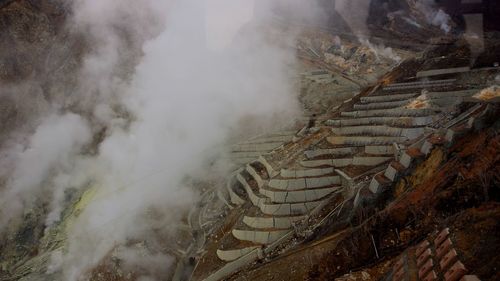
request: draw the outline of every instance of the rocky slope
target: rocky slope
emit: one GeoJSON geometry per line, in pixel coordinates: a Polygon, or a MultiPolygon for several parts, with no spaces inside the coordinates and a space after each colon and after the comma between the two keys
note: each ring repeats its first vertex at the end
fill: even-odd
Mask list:
{"type": "Polygon", "coordinates": [[[336,109],[326,112],[326,122],[318,124],[293,141],[261,157],[235,173],[227,187],[229,208],[226,219],[208,238],[193,275],[193,280],[216,280],[225,276],[233,280],[256,278],[268,280],[365,280],[389,280],[397,274],[407,275],[412,280],[434,273],[439,281],[454,270],[452,266],[460,267],[461,277],[466,273],[475,274],[482,280],[495,280],[498,262],[494,257],[499,245],[493,234],[497,230],[498,186],[498,93],[491,95],[492,99],[478,100],[480,89],[497,83],[498,68],[487,68],[449,75],[430,81],[415,79],[417,71],[439,68],[439,61],[432,63],[427,58],[437,56],[440,49],[447,50],[446,57],[452,61],[460,61],[463,46],[459,43],[445,48],[430,49],[421,58],[406,61],[387,74],[377,85],[368,88],[336,109]],[[443,229],[448,229],[453,251],[448,261],[442,261],[450,249],[440,241],[430,244],[430,261],[416,251],[423,240],[434,241],[443,229]],[[432,269],[425,269],[419,259],[434,264],[443,263],[432,269]],[[408,263],[403,271],[396,261],[401,259],[408,263]],[[484,253],[478,256],[470,253],[476,251],[484,253]],[[478,268],[484,262],[492,263],[478,268]]]}
{"type": "MultiPolygon", "coordinates": [[[[180,280],[207,278],[234,259],[232,250],[236,249],[238,258],[255,250],[261,255],[224,277],[235,280],[389,280],[399,272],[414,281],[421,267],[416,251],[423,241],[429,241],[430,257],[436,264],[432,269],[439,279],[444,277],[449,267],[436,265],[443,260],[435,254],[441,244],[434,241],[445,228],[456,253],[452,262],[460,261],[469,273],[477,275],[483,280],[497,280],[499,241],[495,234],[499,232],[499,172],[498,104],[493,93],[493,102],[474,100],[448,106],[449,99],[439,100],[439,93],[458,99],[484,87],[500,83],[498,68],[482,69],[428,78],[439,82],[434,86],[426,84],[414,91],[398,88],[388,94],[382,88],[392,83],[424,83],[415,77],[418,71],[450,67],[469,66],[471,59],[467,44],[455,37],[445,36],[441,28],[430,23],[412,1],[391,1],[377,0],[371,5],[367,23],[372,44],[360,43],[344,19],[332,10],[326,28],[308,26],[300,37],[296,47],[301,63],[298,82],[302,87],[300,98],[306,116],[291,133],[270,135],[278,145],[240,158],[243,164],[254,162],[228,177],[227,182],[202,183],[204,190],[200,202],[186,217],[186,228],[173,234],[178,244],[155,245],[144,241],[130,241],[131,245],[147,253],[167,252],[179,258],[175,272],[158,271],[155,275],[180,280]],[[399,164],[401,149],[414,143],[399,138],[399,128],[417,134],[433,131],[432,148],[424,156],[421,151],[405,150],[414,161],[404,170],[399,164]],[[282,196],[281,183],[290,181],[299,177],[306,184],[319,178],[313,197],[301,198],[306,193],[299,185],[292,195],[282,196]],[[482,107],[471,113],[481,115],[471,124],[460,122],[453,129],[457,136],[446,142],[445,123],[478,105],[482,107]],[[277,214],[265,210],[265,206],[287,205],[288,212],[277,214]],[[398,170],[391,184],[383,184],[386,170],[398,170]],[[320,175],[298,175],[297,171],[319,170],[320,175]],[[354,159],[372,161],[370,165],[357,165],[354,159]],[[287,235],[281,244],[273,244],[285,231],[287,235]],[[427,46],[430,36],[441,45],[427,46]],[[356,188],[348,189],[349,178],[356,181],[356,188]],[[260,229],[259,236],[247,237],[255,228],[260,229]],[[363,119],[362,112],[369,110],[375,115],[363,119]],[[254,221],[247,218],[263,218],[265,227],[254,221]],[[381,143],[355,144],[377,138],[381,143]],[[407,270],[403,272],[398,262],[402,259],[407,270]],[[303,204],[292,212],[292,203],[303,204]],[[314,113],[317,121],[307,125],[314,113]],[[370,192],[371,182],[379,184],[370,192]],[[452,84],[438,81],[454,79],[452,84]],[[266,157],[253,162],[262,153],[266,157]],[[352,161],[344,165],[338,159],[352,161]],[[372,128],[353,128],[367,125],[372,128]]],[[[1,0],[0,6],[0,120],[3,125],[0,132],[0,149],[15,129],[30,130],[28,123],[43,114],[50,101],[61,100],[66,106],[80,109],[65,98],[77,89],[76,77],[83,55],[90,50],[85,35],[70,29],[64,24],[69,12],[63,1],[1,0]]],[[[90,185],[87,191],[68,193],[62,221],[48,230],[44,225],[48,207],[42,202],[25,212],[23,221],[0,235],[0,280],[59,280],[61,276],[49,270],[51,255],[63,248],[67,229],[95,194],[90,185]]],[[[125,272],[117,255],[119,246],[88,274],[91,280],[136,280],[141,268],[125,272]]],[[[488,33],[490,46],[480,60],[489,66],[496,62],[498,39],[495,33],[488,33]]],[[[140,51],[131,47],[129,58],[123,61],[126,76],[140,51]]],[[[105,132],[103,128],[94,137],[96,146],[105,132]]],[[[265,137],[259,143],[272,141],[265,137]]]]}

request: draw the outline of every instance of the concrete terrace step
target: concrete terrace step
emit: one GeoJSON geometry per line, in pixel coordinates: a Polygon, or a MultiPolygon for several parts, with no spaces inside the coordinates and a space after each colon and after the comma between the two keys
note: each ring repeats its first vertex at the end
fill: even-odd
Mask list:
{"type": "Polygon", "coordinates": [[[307,202],[299,203],[289,203],[277,204],[271,202],[270,198],[264,196],[259,193],[257,194],[255,193],[247,182],[242,175],[238,173],[236,176],[237,180],[240,182],[247,193],[250,200],[252,204],[260,209],[263,214],[270,215],[278,215],[282,216],[291,215],[303,215],[309,212],[322,202],[320,201],[307,202]]]}
{"type": "Polygon", "coordinates": [[[412,82],[402,83],[398,83],[390,84],[384,87],[383,90],[385,91],[396,90],[415,89],[429,87],[446,86],[453,85],[453,83],[457,80],[455,79],[445,79],[443,80],[432,80],[412,82]]]}
{"type": "Polygon", "coordinates": [[[261,156],[256,160],[254,162],[259,164],[265,167],[266,171],[270,178],[271,178],[279,174],[279,172],[275,170],[274,169],[270,163],[262,156],[261,156]]]}
{"type": "MultiPolygon", "coordinates": [[[[388,101],[374,102],[376,101],[369,102],[369,103],[361,101],[360,103],[354,104],[353,108],[356,110],[388,109],[393,108],[402,107],[406,105],[416,98],[422,95],[414,94],[410,95],[401,95],[409,98],[405,99],[399,99],[388,101]]],[[[424,95],[426,99],[438,104],[442,103],[445,104],[452,98],[461,98],[470,97],[479,91],[481,89],[471,90],[448,91],[438,92],[429,92],[424,95]]],[[[382,96],[374,96],[375,100],[379,100],[382,98],[386,99],[391,99],[392,95],[386,95],[382,96]]],[[[453,102],[458,102],[461,100],[450,100],[453,102]]]]}
{"type": "Polygon", "coordinates": [[[246,180],[241,174],[242,173],[238,173],[236,176],[237,181],[242,185],[248,196],[253,205],[260,207],[263,204],[269,202],[268,198],[262,195],[258,194],[255,193],[249,184],[246,180]]]}
{"type": "Polygon", "coordinates": [[[251,165],[247,164],[245,169],[254,179],[256,181],[257,185],[259,188],[263,186],[265,182],[259,174],[251,165]]]}
{"type": "Polygon", "coordinates": [[[251,246],[253,247],[248,247],[239,249],[223,250],[217,249],[216,253],[219,259],[220,259],[227,262],[236,260],[237,259],[249,253],[254,250],[260,248],[257,246],[251,246]]]}
{"type": "Polygon", "coordinates": [[[272,243],[280,238],[284,235],[290,231],[288,230],[265,231],[255,230],[246,230],[232,229],[232,233],[234,237],[240,240],[254,242],[252,243],[257,243],[266,245],[272,243]]]}
{"type": "Polygon", "coordinates": [[[325,122],[326,125],[334,127],[349,126],[375,125],[387,125],[399,127],[411,127],[424,126],[430,124],[434,122],[434,116],[422,116],[420,117],[369,117],[350,119],[332,119],[325,122]]]}
{"type": "Polygon", "coordinates": [[[229,180],[226,184],[226,189],[229,195],[230,201],[233,204],[237,205],[241,205],[245,203],[246,201],[243,196],[238,194],[238,193],[233,190],[232,181],[233,180],[229,180]]]}
{"type": "Polygon", "coordinates": [[[360,100],[361,103],[371,103],[390,102],[397,101],[408,100],[421,94],[419,93],[412,93],[408,94],[397,94],[387,95],[373,96],[361,97],[360,100]]]}
{"type": "Polygon", "coordinates": [[[310,159],[313,158],[326,155],[337,156],[342,156],[346,155],[353,154],[355,148],[347,147],[345,148],[324,149],[308,150],[304,152],[304,153],[306,157],[310,159]]]}
{"type": "Polygon", "coordinates": [[[274,204],[264,203],[259,206],[261,212],[267,215],[279,216],[306,215],[319,205],[323,203],[323,201],[311,201],[313,202],[297,203],[290,203],[274,204]]]}
{"type": "MultiPolygon", "coordinates": [[[[353,147],[334,149],[323,149],[309,150],[304,152],[307,159],[311,160],[317,157],[328,156],[332,158],[339,156],[344,156],[352,154],[356,151],[364,151],[365,154],[380,155],[392,155],[394,152],[394,145],[367,145],[365,146],[353,147]],[[337,153],[339,149],[346,149],[345,152],[351,152],[349,153],[339,154],[337,153]]],[[[318,169],[308,169],[311,170],[320,170],[318,169]]]]}
{"type": "Polygon", "coordinates": [[[366,154],[379,155],[390,155],[394,154],[394,149],[395,149],[393,145],[388,145],[383,146],[365,146],[365,152],[366,154]]]}
{"type": "Polygon", "coordinates": [[[356,156],[352,158],[336,159],[309,160],[301,161],[300,163],[303,167],[307,167],[314,168],[312,167],[330,166],[340,168],[352,165],[357,166],[376,166],[388,161],[394,157],[356,157],[356,156]]]}
{"type": "Polygon", "coordinates": [[[313,177],[317,177],[324,176],[335,172],[333,168],[325,168],[323,169],[314,169],[296,170],[282,169],[280,173],[281,177],[286,178],[298,178],[313,177]]]}
{"type": "Polygon", "coordinates": [[[470,90],[451,91],[437,92],[429,92],[425,94],[428,98],[433,99],[449,98],[458,97],[468,97],[472,96],[481,90],[482,89],[472,89],[470,90]]]}
{"type": "Polygon", "coordinates": [[[306,216],[297,216],[275,217],[259,217],[243,216],[243,223],[252,228],[259,229],[266,229],[270,228],[281,229],[287,229],[291,228],[293,223],[302,220],[306,218],[306,216]]]}
{"type": "Polygon", "coordinates": [[[404,86],[412,85],[431,84],[436,84],[448,82],[454,82],[457,80],[455,79],[441,79],[437,80],[424,80],[409,82],[404,82],[388,84],[387,87],[404,86]]]}
{"type": "Polygon", "coordinates": [[[259,192],[269,198],[274,203],[292,203],[309,202],[318,200],[323,198],[341,189],[341,186],[332,186],[334,187],[321,188],[304,190],[292,191],[277,191],[266,189],[260,189],[259,192]]]}
{"type": "Polygon", "coordinates": [[[421,127],[422,128],[399,128],[391,127],[384,125],[368,125],[366,126],[356,126],[344,127],[332,128],[332,132],[336,135],[341,136],[353,136],[357,135],[364,136],[403,136],[409,139],[413,139],[419,136],[424,133],[425,129],[421,127]]]}
{"type": "Polygon", "coordinates": [[[308,178],[281,179],[271,179],[268,184],[270,188],[287,191],[308,189],[319,188],[334,185],[340,184],[340,176],[326,176],[328,177],[308,178]]]}
{"type": "Polygon", "coordinates": [[[327,137],[327,141],[333,145],[351,145],[355,146],[372,145],[387,145],[395,143],[403,143],[408,139],[405,137],[383,136],[370,137],[372,136],[331,136],[327,137]]]}
{"type": "Polygon", "coordinates": [[[353,118],[362,117],[420,117],[432,115],[440,111],[436,109],[425,108],[423,109],[414,109],[398,108],[394,108],[396,109],[375,110],[355,111],[351,111],[341,112],[341,117],[349,117],[353,118]]]}
{"type": "Polygon", "coordinates": [[[411,100],[401,100],[399,101],[379,102],[368,103],[366,104],[364,103],[360,103],[354,104],[353,108],[356,110],[362,110],[383,109],[396,108],[407,105],[410,101],[411,100]]]}

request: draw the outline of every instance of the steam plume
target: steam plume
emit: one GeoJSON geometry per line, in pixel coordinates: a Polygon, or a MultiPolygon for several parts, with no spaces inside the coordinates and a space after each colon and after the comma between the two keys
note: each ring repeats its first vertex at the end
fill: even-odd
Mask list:
{"type": "MultiPolygon", "coordinates": [[[[207,1],[184,0],[156,1],[74,0],[73,19],[68,26],[75,32],[84,34],[90,46],[79,72],[77,88],[65,98],[49,106],[46,114],[41,115],[34,134],[27,137],[27,144],[8,151],[10,163],[15,163],[13,172],[1,197],[5,204],[0,217],[0,227],[5,227],[39,200],[48,202],[47,227],[55,226],[62,220],[61,213],[67,207],[64,194],[70,189],[87,191],[82,199],[80,212],[67,227],[67,248],[55,252],[48,273],[62,271],[64,280],[79,280],[86,277],[91,269],[113,250],[132,266],[139,266],[164,264],[166,270],[173,259],[159,251],[146,257],[136,248],[129,245],[130,241],[149,241],[154,244],[173,233],[179,224],[184,213],[197,200],[197,192],[188,186],[186,179],[204,175],[212,159],[219,159],[228,135],[245,118],[252,118],[271,126],[263,121],[289,119],[297,113],[297,107],[289,69],[294,65],[294,53],[285,47],[294,38],[274,38],[256,21],[240,26],[240,36],[227,40],[214,51],[207,48],[205,5],[210,5],[216,16],[232,21],[224,9],[229,0],[207,1]]],[[[149,270],[144,273],[144,278],[154,278],[165,271],[149,270]]]]}

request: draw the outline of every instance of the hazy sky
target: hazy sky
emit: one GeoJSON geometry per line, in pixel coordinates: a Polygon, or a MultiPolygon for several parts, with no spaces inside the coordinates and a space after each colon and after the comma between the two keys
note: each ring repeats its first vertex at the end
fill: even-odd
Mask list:
{"type": "Polygon", "coordinates": [[[229,44],[234,36],[241,26],[251,20],[253,16],[254,0],[206,0],[206,18],[207,40],[208,47],[212,49],[219,49],[223,48],[229,44]],[[220,17],[221,13],[227,15],[223,17],[220,17]]]}

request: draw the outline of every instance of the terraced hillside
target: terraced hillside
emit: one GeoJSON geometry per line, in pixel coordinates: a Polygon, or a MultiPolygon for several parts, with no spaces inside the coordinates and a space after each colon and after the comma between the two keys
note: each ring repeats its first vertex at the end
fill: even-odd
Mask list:
{"type": "MultiPolygon", "coordinates": [[[[269,23],[267,36],[277,40],[295,27],[300,27],[296,40],[282,44],[294,52],[299,63],[287,65],[287,71],[295,75],[294,88],[301,108],[295,120],[288,120],[288,127],[277,126],[283,120],[266,120],[266,129],[245,120],[212,151],[224,151],[232,164],[230,175],[221,175],[213,160],[191,157],[188,162],[207,163],[202,170],[203,179],[184,177],[181,184],[196,201],[167,208],[165,200],[153,197],[160,207],[147,210],[125,229],[136,233],[139,221],[152,230],[143,236],[128,236],[119,242],[105,239],[116,231],[108,221],[98,227],[108,233],[93,241],[107,250],[74,278],[95,281],[143,281],[145,277],[176,280],[312,280],[451,281],[500,280],[500,191],[500,117],[500,38],[497,12],[500,6],[493,0],[471,1],[438,1],[452,19],[448,32],[436,18],[440,10],[421,11],[421,0],[347,0],[355,9],[360,3],[368,9],[368,18],[359,22],[366,26],[366,39],[354,33],[357,17],[343,14],[335,9],[336,0],[318,0],[327,14],[326,23],[303,24],[295,19],[277,16],[269,23]],[[468,17],[478,13],[484,28],[474,39],[484,40],[483,50],[476,51],[467,39],[468,17]],[[127,256],[127,249],[135,252],[137,259],[127,256]],[[169,215],[175,215],[179,220],[172,224],[169,215]]],[[[0,147],[21,147],[15,137],[35,130],[31,123],[50,111],[92,115],[91,141],[77,152],[86,159],[97,155],[111,132],[109,126],[120,125],[125,133],[136,120],[122,104],[89,111],[78,97],[80,91],[90,98],[95,92],[79,85],[82,64],[95,63],[98,70],[101,61],[84,59],[93,51],[92,35],[73,29],[67,21],[74,12],[71,3],[89,3],[93,1],[27,0],[0,0],[0,147]],[[119,121],[104,125],[98,120],[111,111],[119,121]]],[[[23,211],[19,221],[0,233],[0,281],[64,280],[63,271],[73,271],[66,263],[81,266],[80,249],[75,250],[74,260],[64,260],[70,238],[79,243],[81,236],[69,237],[69,230],[95,200],[100,200],[93,178],[80,189],[72,188],[61,190],[60,222],[50,221],[49,193],[25,197],[35,202],[23,211]]],[[[125,15],[112,30],[123,49],[109,50],[118,59],[112,77],[127,82],[147,52],[142,43],[157,32],[128,23],[128,18],[140,10],[125,15]]],[[[130,202],[141,203],[146,185],[139,184],[138,194],[127,196],[118,217],[132,217],[134,211],[130,202]]],[[[121,92],[121,88],[107,88],[94,81],[102,75],[90,76],[92,90],[121,92]]],[[[96,217],[105,217],[114,211],[112,199],[96,217]]],[[[122,192],[113,190],[105,195],[114,200],[122,192]]],[[[126,155],[131,147],[116,150],[119,156],[126,155]]],[[[0,183],[1,192],[9,182],[2,176],[0,183]]],[[[201,80],[203,75],[190,76],[189,82],[201,80]]],[[[160,158],[154,151],[143,158],[160,158]]],[[[190,116],[198,124],[198,111],[190,116]]],[[[173,191],[163,198],[177,198],[173,191]]],[[[224,77],[213,85],[226,83],[224,77]]],[[[161,118],[175,123],[177,118],[161,118]]],[[[285,9],[292,1],[284,0],[285,9]]],[[[183,133],[177,142],[186,140],[183,133]]],[[[199,68],[197,62],[189,70],[199,68]]]]}
{"type": "MultiPolygon", "coordinates": [[[[381,82],[362,91],[359,95],[345,101],[343,105],[321,117],[324,121],[311,128],[306,127],[291,141],[267,154],[260,155],[233,173],[220,197],[229,208],[221,228],[213,232],[200,253],[191,280],[217,280],[234,275],[243,278],[253,278],[264,272],[269,275],[265,280],[304,280],[307,276],[287,273],[280,261],[294,256],[299,260],[317,245],[343,239],[346,233],[354,232],[352,225],[365,221],[369,213],[379,216],[378,208],[384,209],[397,183],[413,173],[417,166],[433,155],[435,150],[452,144],[469,132],[484,127],[494,116],[498,116],[498,98],[484,99],[479,94],[481,90],[495,84],[499,68],[486,68],[463,71],[450,69],[445,71],[445,77],[427,75],[438,70],[421,63],[408,77],[401,77],[399,81],[381,82]]],[[[461,262],[452,263],[455,253],[447,253],[449,246],[440,246],[440,237],[436,243],[437,256],[434,260],[442,263],[441,271],[432,271],[432,260],[424,264],[425,258],[418,254],[417,270],[412,269],[409,274],[419,270],[419,280],[435,280],[442,278],[449,280],[451,275],[461,277],[472,270],[463,271],[461,262]]],[[[366,255],[371,255],[379,262],[382,254],[380,235],[372,234],[366,255]]],[[[387,280],[400,280],[403,273],[398,262],[387,280]]],[[[297,270],[306,274],[322,255],[319,254],[311,259],[311,265],[297,270]]],[[[392,77],[406,67],[404,63],[385,77],[392,77]]],[[[353,262],[343,262],[339,267],[353,262]]],[[[319,252],[328,252],[327,247],[319,252]]]]}

